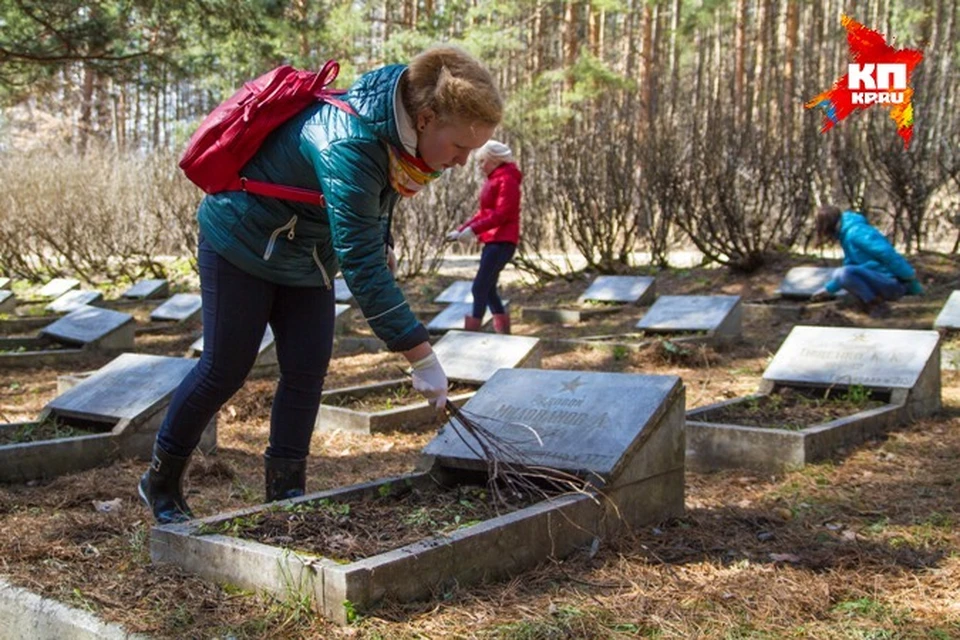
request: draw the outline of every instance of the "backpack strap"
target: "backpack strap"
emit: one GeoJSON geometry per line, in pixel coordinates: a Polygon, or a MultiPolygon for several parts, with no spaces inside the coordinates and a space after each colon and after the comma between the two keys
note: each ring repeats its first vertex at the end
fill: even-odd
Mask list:
{"type": "MultiPolygon", "coordinates": [[[[322,207],[327,206],[322,192],[304,188],[281,185],[262,181],[248,179],[240,176],[240,187],[242,191],[257,195],[318,205],[322,207]]],[[[356,112],[349,103],[333,96],[343,95],[346,90],[323,90],[318,94],[318,98],[353,116],[357,116],[356,112]]],[[[326,71],[326,66],[319,76],[326,71]]]]}

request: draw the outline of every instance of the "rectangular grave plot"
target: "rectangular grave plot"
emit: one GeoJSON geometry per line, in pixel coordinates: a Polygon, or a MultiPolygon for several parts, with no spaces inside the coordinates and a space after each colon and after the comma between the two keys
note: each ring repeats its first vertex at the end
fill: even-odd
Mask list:
{"type": "Polygon", "coordinates": [[[476,332],[450,331],[437,341],[433,348],[448,377],[452,381],[481,384],[488,379],[498,370],[504,368],[539,368],[542,350],[539,339],[525,336],[505,335],[476,332]]]}
{"type": "Polygon", "coordinates": [[[80,282],[78,280],[66,278],[55,278],[39,289],[36,293],[36,297],[43,299],[54,299],[59,297],[65,293],[80,286],[80,282]]]}
{"type": "Polygon", "coordinates": [[[554,324],[573,325],[585,322],[621,311],[622,307],[618,305],[614,306],[591,308],[551,308],[525,307],[521,309],[521,321],[525,323],[542,324],[554,324]]]}
{"type": "Polygon", "coordinates": [[[96,421],[57,416],[42,416],[38,421],[0,425],[0,482],[9,483],[26,482],[39,479],[47,479],[113,462],[118,456],[119,450],[113,431],[117,421],[96,421]]]}
{"type": "MultiPolygon", "coordinates": [[[[438,587],[455,583],[465,584],[515,575],[550,557],[563,557],[602,533],[598,524],[603,508],[589,496],[576,494],[543,501],[528,507],[457,529],[447,534],[431,536],[393,550],[347,563],[216,533],[202,535],[203,531],[215,530],[233,518],[254,519],[261,507],[183,524],[155,528],[151,537],[151,558],[158,562],[172,562],[212,580],[228,582],[251,589],[261,589],[280,594],[294,584],[300,593],[311,595],[314,607],[330,619],[341,624],[348,622],[347,606],[360,612],[370,611],[384,601],[407,601],[430,597],[438,587]]],[[[305,502],[342,500],[362,493],[380,495],[405,482],[426,488],[435,481],[429,474],[415,474],[405,477],[382,480],[355,487],[322,492],[269,507],[294,509],[305,502]]]]}
{"type": "Polygon", "coordinates": [[[171,322],[184,323],[192,321],[200,316],[202,304],[201,296],[197,294],[180,293],[173,296],[154,309],[150,315],[151,321],[162,322],[171,322]]]}
{"type": "MultiPolygon", "coordinates": [[[[448,306],[426,324],[427,330],[432,333],[441,333],[452,330],[464,330],[465,326],[464,317],[472,314],[472,303],[453,303],[448,306]]],[[[488,324],[492,319],[492,313],[487,309],[482,320],[482,325],[488,324]]],[[[505,307],[509,313],[509,301],[504,301],[505,307]]]]}
{"type": "MultiPolygon", "coordinates": [[[[380,433],[395,430],[407,430],[438,423],[439,419],[437,412],[413,389],[410,379],[397,380],[327,391],[323,392],[316,425],[318,430],[333,431],[338,429],[363,434],[380,433]]],[[[448,401],[459,406],[472,396],[477,386],[462,383],[454,385],[448,401]]]]}
{"type": "Polygon", "coordinates": [[[433,300],[434,303],[441,304],[468,303],[472,304],[473,301],[472,290],[473,281],[462,280],[454,282],[450,285],[433,300]]]}
{"type": "Polygon", "coordinates": [[[169,284],[167,279],[147,279],[139,281],[122,293],[121,297],[130,300],[142,300],[158,298],[163,298],[169,295],[169,284]]]}
{"type": "Polygon", "coordinates": [[[649,333],[666,333],[705,332],[709,335],[724,339],[731,339],[740,336],[742,325],[742,309],[739,296],[660,296],[635,327],[649,333]]]}
{"type": "Polygon", "coordinates": [[[69,364],[87,357],[87,351],[67,346],[44,336],[36,338],[0,338],[0,367],[9,367],[14,368],[69,364]]]}
{"type": "Polygon", "coordinates": [[[70,313],[41,330],[41,335],[68,345],[81,346],[107,351],[129,349],[133,348],[134,332],[134,321],[132,316],[116,311],[94,307],[85,306],[70,313]]]}
{"type": "MultiPolygon", "coordinates": [[[[691,469],[704,472],[728,468],[748,468],[761,471],[777,473],[799,468],[810,463],[830,458],[839,449],[856,446],[902,422],[905,411],[904,405],[887,402],[892,393],[874,392],[875,401],[867,408],[814,424],[800,425],[781,418],[768,418],[765,425],[756,420],[741,420],[752,424],[738,424],[736,418],[726,419],[723,414],[749,415],[759,403],[779,402],[770,398],[784,390],[779,387],[773,394],[764,393],[715,404],[689,411],[686,418],[686,459],[691,469]]],[[[821,396],[829,392],[840,393],[846,391],[835,387],[815,389],[807,387],[802,392],[821,396]]]]}
{"type": "Polygon", "coordinates": [[[86,305],[92,305],[96,302],[101,301],[103,297],[102,293],[99,291],[72,290],[65,293],[46,306],[44,310],[54,313],[68,313],[76,310],[86,305]]]}
{"type": "Polygon", "coordinates": [[[641,306],[650,304],[656,296],[655,287],[655,278],[646,276],[598,276],[578,300],[581,304],[588,303],[610,303],[633,304],[641,306]]]}
{"type": "Polygon", "coordinates": [[[775,293],[785,298],[802,299],[809,299],[812,294],[821,288],[831,279],[836,267],[820,267],[802,266],[790,269],[784,277],[775,293]]]}

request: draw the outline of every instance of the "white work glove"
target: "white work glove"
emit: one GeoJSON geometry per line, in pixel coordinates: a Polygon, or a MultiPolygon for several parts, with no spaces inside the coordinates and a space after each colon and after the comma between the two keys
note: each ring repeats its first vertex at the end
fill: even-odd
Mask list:
{"type": "Polygon", "coordinates": [[[428,401],[430,405],[435,406],[438,412],[444,408],[447,399],[448,387],[447,377],[435,353],[431,353],[418,361],[412,363],[412,381],[414,389],[421,393],[428,401]]]}
{"type": "Polygon", "coordinates": [[[476,241],[476,237],[475,233],[470,226],[461,231],[456,239],[460,242],[466,244],[476,241]]]}
{"type": "Polygon", "coordinates": [[[454,230],[445,235],[445,241],[452,242],[458,240],[461,232],[457,230],[454,230]]]}
{"type": "Polygon", "coordinates": [[[387,245],[386,257],[387,261],[387,265],[390,272],[395,275],[397,268],[397,260],[396,255],[393,248],[387,245]]]}
{"type": "Polygon", "coordinates": [[[810,302],[820,302],[830,300],[833,296],[825,287],[821,287],[812,294],[810,298],[810,302]]]}

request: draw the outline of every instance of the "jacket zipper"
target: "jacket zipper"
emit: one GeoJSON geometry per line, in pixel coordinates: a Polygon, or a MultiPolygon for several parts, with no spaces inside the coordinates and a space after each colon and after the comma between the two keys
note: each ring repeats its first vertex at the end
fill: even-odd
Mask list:
{"type": "Polygon", "coordinates": [[[272,233],[263,256],[263,260],[269,260],[274,250],[276,242],[280,234],[287,230],[287,239],[291,241],[295,239],[295,226],[298,219],[298,215],[293,215],[289,221],[284,225],[278,228],[272,233]]]}
{"type": "Polygon", "coordinates": [[[316,245],[314,245],[312,255],[314,261],[318,267],[321,273],[324,282],[325,288],[330,289],[332,288],[332,285],[328,275],[318,255],[316,245]]]}

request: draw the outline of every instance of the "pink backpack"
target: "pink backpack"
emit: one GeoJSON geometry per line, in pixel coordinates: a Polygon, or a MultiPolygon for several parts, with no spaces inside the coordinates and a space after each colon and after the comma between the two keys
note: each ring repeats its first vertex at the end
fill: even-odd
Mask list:
{"type": "Polygon", "coordinates": [[[319,72],[299,71],[288,65],[279,67],[247,83],[232,96],[214,109],[203,121],[191,138],[179,163],[186,176],[208,194],[230,191],[245,191],[259,195],[315,204],[324,205],[323,194],[319,191],[252,180],[240,176],[240,170],[254,155],[269,134],[282,124],[315,102],[326,101],[351,114],[356,114],[350,105],[335,97],[346,92],[327,88],[339,74],[339,63],[329,59],[319,72]]]}

